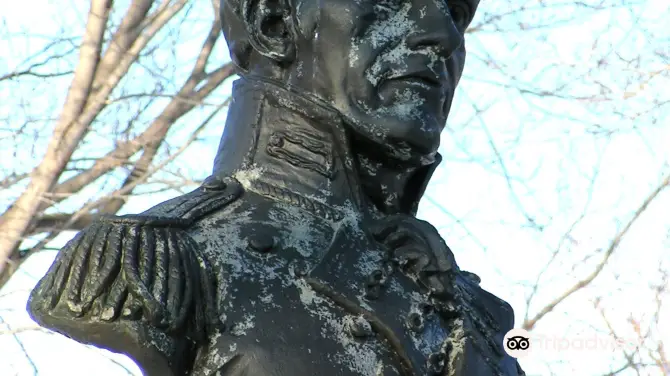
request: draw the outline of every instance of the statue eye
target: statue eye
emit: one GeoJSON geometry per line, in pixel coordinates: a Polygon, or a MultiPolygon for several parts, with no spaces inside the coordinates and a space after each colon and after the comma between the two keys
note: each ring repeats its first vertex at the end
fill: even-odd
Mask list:
{"type": "Polygon", "coordinates": [[[467,1],[461,0],[454,0],[452,1],[448,1],[449,10],[452,19],[454,23],[461,32],[464,32],[472,20],[473,15],[472,10],[470,6],[467,1]]]}

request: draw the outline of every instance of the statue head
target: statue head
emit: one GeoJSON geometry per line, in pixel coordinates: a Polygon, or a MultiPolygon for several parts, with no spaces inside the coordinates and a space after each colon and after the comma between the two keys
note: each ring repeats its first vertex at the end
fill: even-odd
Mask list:
{"type": "Polygon", "coordinates": [[[245,77],[267,80],[288,87],[321,104],[336,110],[358,139],[372,142],[388,155],[405,161],[433,156],[439,145],[440,134],[445,125],[455,90],[461,76],[465,60],[464,33],[476,10],[479,0],[221,0],[221,16],[232,59],[245,77]]]}

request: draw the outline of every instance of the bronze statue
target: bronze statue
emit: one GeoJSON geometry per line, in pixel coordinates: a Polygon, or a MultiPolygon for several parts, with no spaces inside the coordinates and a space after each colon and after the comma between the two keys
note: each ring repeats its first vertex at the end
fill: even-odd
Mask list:
{"type": "Polygon", "coordinates": [[[232,58],[240,72],[212,175],[195,191],[161,204],[141,214],[101,218],[66,245],[31,295],[29,310],[37,323],[78,340],[133,357],[147,375],[324,376],[451,375],[456,376],[523,375],[518,363],[502,350],[503,335],[514,326],[511,306],[480,288],[478,276],[458,269],[452,253],[433,226],[415,218],[418,203],[437,164],[439,140],[465,60],[464,33],[479,3],[473,0],[221,0],[221,17],[232,58]]]}

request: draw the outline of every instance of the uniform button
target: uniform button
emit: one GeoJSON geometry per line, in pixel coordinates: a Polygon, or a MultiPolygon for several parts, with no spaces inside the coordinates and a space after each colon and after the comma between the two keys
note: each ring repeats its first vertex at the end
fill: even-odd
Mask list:
{"type": "Polygon", "coordinates": [[[420,332],[423,330],[424,326],[424,322],[423,318],[420,314],[416,312],[411,312],[408,316],[406,320],[406,324],[408,328],[415,332],[420,332]]]}
{"type": "Polygon", "coordinates": [[[291,272],[297,277],[303,277],[310,273],[309,272],[311,268],[309,264],[304,260],[296,260],[292,261],[289,267],[289,272],[291,272]]]}
{"type": "Polygon", "coordinates": [[[365,297],[370,300],[375,300],[379,298],[381,290],[379,285],[375,285],[371,286],[366,286],[365,297]]]}
{"type": "Polygon", "coordinates": [[[254,250],[262,253],[266,253],[272,250],[274,246],[274,240],[271,236],[264,234],[253,234],[248,239],[248,243],[250,247],[254,250]]]}
{"type": "Polygon", "coordinates": [[[446,357],[444,353],[439,352],[437,353],[433,353],[429,355],[427,362],[427,370],[430,375],[437,375],[442,374],[445,367],[445,363],[446,357]]]}
{"type": "Polygon", "coordinates": [[[355,317],[348,317],[347,325],[347,329],[350,334],[355,337],[361,338],[368,337],[372,335],[372,328],[369,322],[365,318],[361,316],[355,317]]]}
{"type": "Polygon", "coordinates": [[[375,270],[367,277],[367,281],[366,281],[368,286],[376,286],[384,283],[385,281],[384,274],[382,270],[375,270]]]}

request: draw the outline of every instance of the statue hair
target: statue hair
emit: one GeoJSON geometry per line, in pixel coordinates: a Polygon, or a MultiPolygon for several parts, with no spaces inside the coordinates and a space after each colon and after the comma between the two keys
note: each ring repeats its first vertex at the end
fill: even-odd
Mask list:
{"type": "MultiPolygon", "coordinates": [[[[252,12],[256,11],[254,6],[261,2],[267,3],[276,2],[281,6],[291,10],[290,15],[286,13],[284,18],[288,31],[294,36],[303,39],[311,39],[315,34],[318,21],[318,0],[221,0],[219,9],[223,33],[228,45],[231,58],[234,64],[244,73],[248,72],[250,65],[250,61],[255,50],[251,34],[257,32],[251,19],[255,16],[252,12]],[[301,5],[301,15],[296,14],[295,10],[299,1],[301,5]]],[[[265,53],[259,53],[267,57],[272,57],[265,53]]]]}

